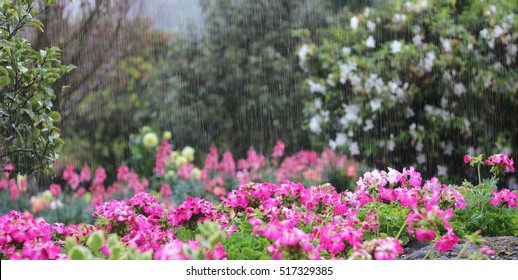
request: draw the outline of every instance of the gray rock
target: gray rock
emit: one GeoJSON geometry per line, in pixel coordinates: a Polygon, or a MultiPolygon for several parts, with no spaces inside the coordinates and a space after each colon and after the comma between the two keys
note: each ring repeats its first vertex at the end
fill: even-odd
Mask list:
{"type": "MultiPolygon", "coordinates": [[[[433,248],[432,255],[433,255],[432,259],[439,260],[445,260],[468,259],[468,255],[472,254],[479,253],[482,247],[485,247],[493,250],[496,254],[490,258],[496,260],[518,260],[518,237],[514,236],[503,236],[499,237],[486,237],[486,243],[482,246],[478,246],[470,244],[462,255],[457,258],[465,243],[460,243],[454,246],[451,251],[446,252],[442,252],[436,248],[433,248]]],[[[399,258],[403,260],[422,260],[427,254],[430,249],[430,245],[427,243],[414,243],[406,245],[405,249],[405,253],[399,258]]],[[[426,258],[430,260],[430,257],[426,258]]]]}

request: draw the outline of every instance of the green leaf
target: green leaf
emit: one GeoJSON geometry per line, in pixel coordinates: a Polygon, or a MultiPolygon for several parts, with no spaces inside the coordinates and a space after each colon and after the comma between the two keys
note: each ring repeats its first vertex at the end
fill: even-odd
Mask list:
{"type": "Polygon", "coordinates": [[[0,79],[0,90],[2,89],[9,84],[10,84],[11,81],[9,77],[5,76],[1,76],[0,79]]]}
{"type": "Polygon", "coordinates": [[[104,244],[104,235],[102,231],[97,231],[90,235],[90,236],[87,241],[86,245],[93,251],[91,252],[97,252],[101,249],[104,244]]]}
{"type": "Polygon", "coordinates": [[[68,255],[70,259],[75,260],[85,260],[86,258],[86,253],[87,249],[81,246],[76,246],[69,251],[68,255]]]}
{"type": "Polygon", "coordinates": [[[53,122],[59,122],[61,119],[61,115],[56,111],[51,111],[53,112],[49,113],[49,117],[51,118],[53,122]]]}

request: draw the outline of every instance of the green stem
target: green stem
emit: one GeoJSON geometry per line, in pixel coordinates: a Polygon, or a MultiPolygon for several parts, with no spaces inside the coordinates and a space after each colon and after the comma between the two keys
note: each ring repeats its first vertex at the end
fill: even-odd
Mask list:
{"type": "Polygon", "coordinates": [[[430,246],[430,248],[426,255],[423,258],[423,260],[426,260],[430,255],[431,257],[434,247],[435,243],[431,243],[430,246]]]}
{"type": "Polygon", "coordinates": [[[466,250],[468,246],[468,244],[470,243],[466,242],[459,253],[456,257],[456,259],[460,259],[462,255],[466,250]]]}
{"type": "Polygon", "coordinates": [[[401,234],[406,225],[406,222],[404,222],[401,227],[395,238],[395,239],[399,239],[399,237],[401,234]]]}
{"type": "Polygon", "coordinates": [[[480,186],[481,182],[480,168],[480,164],[478,165],[477,166],[478,180],[480,186]]]}

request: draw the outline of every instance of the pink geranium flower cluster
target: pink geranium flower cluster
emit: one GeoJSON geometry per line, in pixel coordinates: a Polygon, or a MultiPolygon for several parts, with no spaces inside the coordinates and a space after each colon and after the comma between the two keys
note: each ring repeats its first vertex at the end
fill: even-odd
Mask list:
{"type": "Polygon", "coordinates": [[[98,227],[110,233],[116,233],[121,236],[121,240],[126,244],[136,248],[143,252],[153,249],[158,249],[164,244],[175,239],[175,234],[167,221],[167,211],[160,206],[157,199],[148,193],[140,192],[128,201],[122,201],[112,200],[97,206],[95,211],[93,217],[99,219],[98,227]]]}
{"type": "Polygon", "coordinates": [[[518,196],[518,194],[507,189],[502,189],[501,191],[493,190],[492,193],[494,197],[490,199],[490,203],[496,206],[501,206],[513,208],[516,208],[517,204],[518,196]]]}
{"type": "Polygon", "coordinates": [[[216,221],[222,225],[222,226],[226,226],[228,223],[228,217],[225,213],[217,211],[214,204],[206,200],[196,197],[194,198],[188,197],[184,202],[171,212],[168,218],[171,224],[175,227],[185,226],[192,229],[195,227],[197,222],[202,222],[206,220],[216,221]]]}
{"type": "Polygon", "coordinates": [[[514,160],[507,155],[503,154],[495,154],[491,156],[484,162],[488,165],[491,166],[496,166],[500,168],[506,173],[514,173],[515,171],[514,164],[514,160]]]}
{"type": "Polygon", "coordinates": [[[68,257],[61,253],[61,247],[51,240],[55,232],[52,226],[41,219],[34,219],[32,215],[28,212],[22,213],[13,210],[13,211],[0,217],[0,255],[2,259],[5,256],[12,260],[22,259],[31,260],[46,260],[65,259],[68,257]]]}

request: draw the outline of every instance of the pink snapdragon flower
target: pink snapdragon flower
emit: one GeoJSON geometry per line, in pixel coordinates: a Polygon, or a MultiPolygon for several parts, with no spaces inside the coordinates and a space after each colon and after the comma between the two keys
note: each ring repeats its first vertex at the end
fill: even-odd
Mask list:
{"type": "Polygon", "coordinates": [[[168,142],[167,140],[163,139],[161,142],[157,152],[156,151],[155,160],[155,165],[154,172],[158,175],[164,176],[166,170],[165,167],[170,156],[172,152],[172,150],[171,146],[168,142]]]}
{"type": "Polygon", "coordinates": [[[89,166],[84,166],[81,171],[79,177],[80,182],[89,182],[91,179],[91,171],[89,166]]]}
{"type": "Polygon", "coordinates": [[[275,158],[279,158],[283,156],[284,155],[285,145],[282,141],[278,140],[273,150],[271,157],[275,159],[275,158]]]}
{"type": "Polygon", "coordinates": [[[51,192],[54,197],[59,197],[59,196],[61,193],[61,186],[57,184],[51,184],[49,187],[50,192],[51,192]]]}
{"type": "Polygon", "coordinates": [[[195,167],[195,165],[191,163],[187,163],[187,164],[180,165],[177,172],[178,176],[181,180],[188,180],[192,179],[193,175],[193,171],[195,167]]]}

